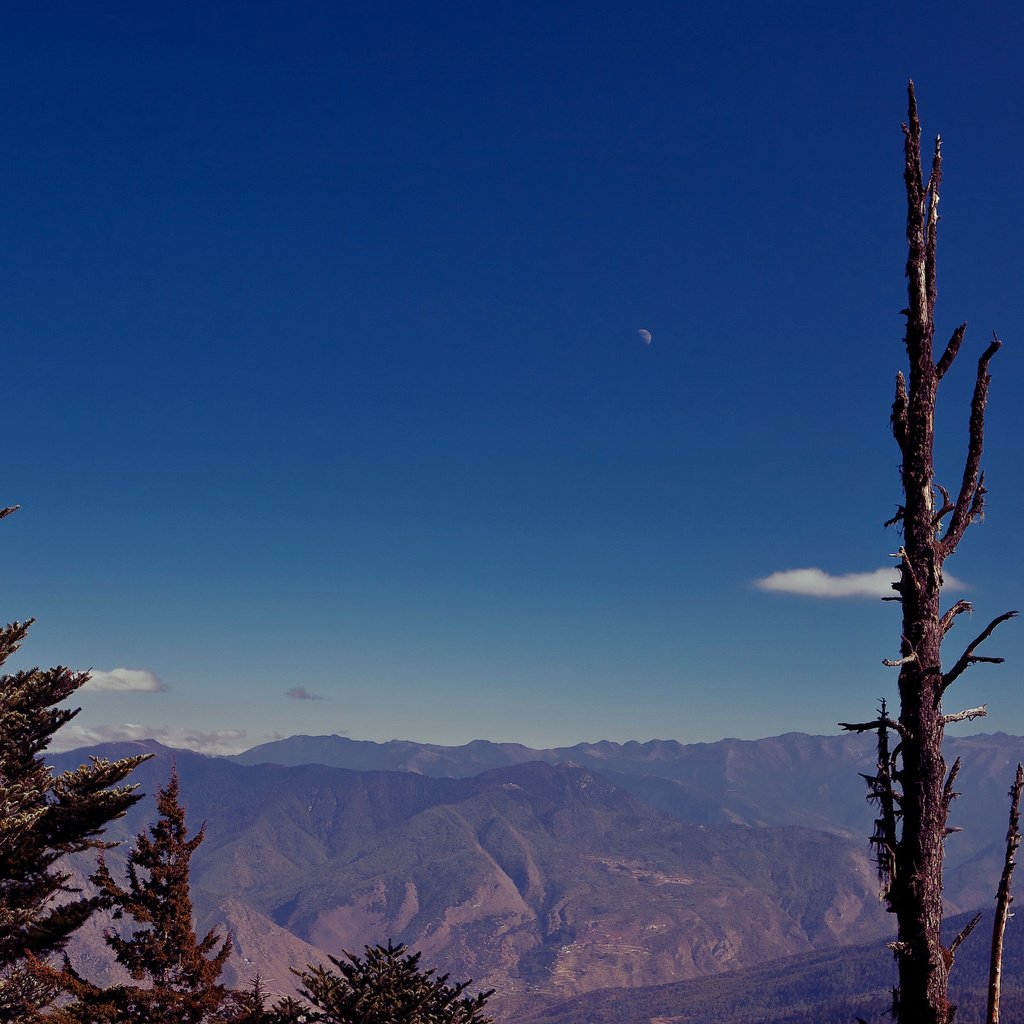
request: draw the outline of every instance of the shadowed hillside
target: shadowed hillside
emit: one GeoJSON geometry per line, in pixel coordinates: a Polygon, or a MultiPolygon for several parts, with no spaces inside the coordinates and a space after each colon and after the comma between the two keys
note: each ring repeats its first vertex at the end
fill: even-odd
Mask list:
{"type": "MultiPolygon", "coordinates": [[[[891,988],[896,979],[891,954],[883,942],[873,942],[841,950],[790,957],[746,971],[728,973],[693,981],[634,989],[617,989],[587,994],[523,1016],[519,1024],[700,1024],[722,1021],[731,1024],[851,1024],[859,1017],[878,1024],[890,1023],[891,988]]],[[[958,1005],[956,1024],[980,1024],[984,1020],[991,913],[987,914],[978,931],[958,950],[950,995],[958,1005]]],[[[1000,1014],[1002,1024],[1024,1024],[1024,929],[1012,922],[1006,934],[1004,995],[1000,1014]]],[[[945,929],[950,939],[963,926],[970,915],[961,915],[946,922],[945,929]]]]}

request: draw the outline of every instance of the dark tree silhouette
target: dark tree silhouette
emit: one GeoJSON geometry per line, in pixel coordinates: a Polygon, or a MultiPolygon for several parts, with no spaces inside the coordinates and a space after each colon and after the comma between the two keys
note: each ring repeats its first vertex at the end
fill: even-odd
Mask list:
{"type": "MultiPolygon", "coordinates": [[[[78,714],[78,710],[59,706],[87,681],[89,675],[58,666],[44,671],[37,668],[0,676],[0,1020],[22,1020],[48,1001],[47,990],[27,967],[28,961],[62,951],[71,936],[104,901],[101,896],[85,895],[71,884],[72,876],[61,867],[61,859],[68,854],[105,846],[100,838],[107,824],[121,815],[140,798],[135,785],[119,785],[146,756],[131,757],[113,762],[97,758],[75,770],[56,775],[41,757],[55,732],[78,714]]],[[[0,666],[20,647],[33,620],[0,627],[0,666]]],[[[16,506],[0,510],[0,519],[15,511],[16,506]]]]}
{"type": "Polygon", "coordinates": [[[480,993],[474,997],[462,995],[472,982],[448,985],[448,975],[434,977],[434,971],[419,968],[421,953],[409,954],[405,945],[365,947],[365,958],[344,951],[342,959],[329,957],[336,970],[319,965],[296,973],[304,987],[300,994],[313,1005],[305,1008],[293,1001],[279,1005],[277,1021],[297,1020],[327,1024],[493,1024],[492,1019],[483,1015],[483,1008],[492,992],[480,993]]]}
{"type": "Polygon", "coordinates": [[[230,936],[222,938],[213,930],[200,940],[194,929],[189,877],[191,857],[204,838],[203,829],[189,839],[176,768],[167,785],[157,794],[158,821],[136,837],[126,868],[126,888],[116,883],[103,858],[91,879],[113,910],[114,920],[131,920],[138,926],[130,931],[107,930],[105,938],[117,961],[139,985],[114,985],[102,989],[80,977],[65,957],[64,969],[50,974],[74,999],[56,1016],[56,1020],[95,1023],[132,1021],[141,1024],[213,1024],[227,1018],[235,999],[218,979],[232,948],[230,936]]]}
{"type": "Polygon", "coordinates": [[[979,358],[969,416],[967,452],[958,491],[953,495],[934,478],[934,426],[938,385],[953,363],[965,338],[966,323],[956,327],[938,359],[934,358],[938,208],[942,169],[940,138],[936,138],[929,176],[923,177],[921,131],[913,85],[909,86],[909,120],[904,126],[908,258],[905,271],[908,281],[905,344],[909,362],[909,379],[898,373],[891,419],[892,431],[902,456],[901,475],[905,501],[887,524],[901,527],[904,541],[898,552],[899,580],[892,585],[903,608],[900,656],[884,664],[899,668],[900,714],[891,720],[883,705],[877,720],[865,723],[841,723],[847,730],[879,733],[879,771],[868,782],[881,810],[873,838],[886,901],[897,920],[897,939],[892,945],[898,965],[899,985],[894,1000],[895,1015],[906,1024],[948,1024],[955,1011],[946,994],[955,951],[972,924],[947,948],[941,941],[943,861],[948,815],[960,762],[947,771],[941,748],[946,725],[985,716],[984,705],[949,714],[942,707],[948,689],[973,665],[1004,660],[976,653],[1001,623],[1017,614],[1009,611],[993,619],[948,669],[942,670],[942,640],[971,605],[962,599],[944,609],[939,605],[944,566],[971,524],[983,518],[986,490],[981,464],[990,380],[989,363],[1002,343],[995,336],[979,358]],[[895,745],[889,750],[888,732],[895,733],[895,745]]]}

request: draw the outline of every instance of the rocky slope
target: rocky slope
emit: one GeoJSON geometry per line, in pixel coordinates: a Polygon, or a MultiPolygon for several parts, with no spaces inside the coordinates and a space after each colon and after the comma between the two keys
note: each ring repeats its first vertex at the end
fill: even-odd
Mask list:
{"type": "MultiPolygon", "coordinates": [[[[231,971],[239,979],[258,971],[276,988],[288,990],[288,965],[389,938],[410,943],[441,969],[499,990],[499,1007],[564,997],[610,986],[656,984],[751,966],[776,957],[863,940],[887,927],[862,845],[819,830],[681,822],[659,812],[588,767],[531,762],[496,769],[468,778],[434,778],[407,772],[356,772],[324,766],[241,765],[150,745],[157,756],[137,773],[150,794],[165,780],[174,756],[193,827],[207,822],[207,839],[194,858],[194,895],[201,923],[222,922],[233,930],[237,948],[231,971]]],[[[146,800],[116,830],[121,835],[133,834],[153,812],[146,800]]],[[[95,931],[79,942],[76,955],[101,964],[95,931]]],[[[139,745],[116,745],[95,752],[118,757],[139,745]]],[[[82,751],[59,759],[76,764],[82,751]]]]}

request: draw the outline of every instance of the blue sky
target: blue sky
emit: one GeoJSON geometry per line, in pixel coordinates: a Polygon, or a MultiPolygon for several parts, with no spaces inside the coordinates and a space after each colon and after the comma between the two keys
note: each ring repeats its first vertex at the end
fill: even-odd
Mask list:
{"type": "MultiPolygon", "coordinates": [[[[992,616],[1024,604],[1021,235],[1023,13],[1007,4],[613,4],[42,4],[5,12],[2,188],[6,448],[4,501],[24,508],[5,522],[4,616],[39,620],[15,666],[62,663],[98,672],[60,746],[125,734],[223,752],[298,732],[460,743],[477,737],[547,746],[584,740],[753,738],[793,730],[827,733],[894,693],[899,610],[870,596],[820,597],[758,589],[755,580],[810,567],[832,576],[878,572],[899,540],[880,528],[901,497],[888,415],[894,373],[902,366],[903,246],[901,135],[907,77],[916,79],[926,134],[942,132],[946,158],[940,257],[939,334],[968,319],[968,344],[943,386],[941,479],[957,482],[974,361],[995,328],[1006,343],[994,363],[988,446],[989,513],[949,566],[978,611],[949,637],[951,659],[992,616]]],[[[1008,665],[972,669],[951,693],[951,705],[990,704],[986,729],[1024,733],[1022,627],[1010,623],[989,645],[1008,665]]]]}

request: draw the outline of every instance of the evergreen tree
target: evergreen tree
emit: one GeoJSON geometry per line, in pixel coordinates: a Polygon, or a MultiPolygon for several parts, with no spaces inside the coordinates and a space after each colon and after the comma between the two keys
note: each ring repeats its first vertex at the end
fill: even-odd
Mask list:
{"type": "Polygon", "coordinates": [[[134,1022],[138,1024],[216,1024],[236,1017],[236,1000],[218,979],[232,948],[230,935],[222,939],[213,929],[199,940],[194,929],[189,877],[191,857],[204,838],[204,828],[189,839],[184,808],[181,803],[179,779],[175,768],[167,785],[157,795],[158,820],[137,836],[126,867],[126,887],[117,884],[102,856],[92,880],[112,908],[114,920],[130,919],[139,926],[126,935],[111,929],[104,936],[117,961],[136,982],[149,982],[145,985],[116,985],[102,989],[80,977],[65,957],[64,971],[52,971],[51,975],[74,999],[52,1018],[59,1022],[134,1022]]]}
{"type": "Polygon", "coordinates": [[[230,992],[221,1016],[217,1018],[219,1024],[222,1020],[224,1024],[277,1024],[277,1020],[267,1004],[267,992],[258,973],[247,989],[237,990],[230,992]]]}
{"type": "MultiPolygon", "coordinates": [[[[75,770],[56,775],[41,756],[56,731],[77,715],[78,710],[59,706],[87,681],[89,675],[58,667],[0,675],[0,1020],[18,1021],[30,1017],[33,1011],[47,1001],[46,987],[27,969],[29,959],[46,957],[63,949],[73,932],[105,901],[101,895],[86,896],[71,884],[72,876],[59,865],[65,855],[105,845],[100,838],[107,824],[120,816],[140,798],[135,785],[119,785],[146,755],[112,761],[97,758],[75,770]]],[[[20,647],[33,620],[0,627],[0,666],[20,647]]],[[[17,506],[0,510],[0,519],[15,511],[17,506]]]]}
{"type": "Polygon", "coordinates": [[[344,959],[329,958],[338,973],[321,965],[296,973],[304,986],[300,994],[314,1005],[295,1015],[298,1008],[290,1001],[286,1010],[279,1004],[279,1021],[299,1020],[324,1024],[493,1024],[481,1011],[493,990],[471,997],[461,995],[471,982],[448,986],[448,974],[435,978],[433,970],[420,970],[421,953],[409,954],[405,945],[365,947],[365,959],[344,951],[344,959]]]}

